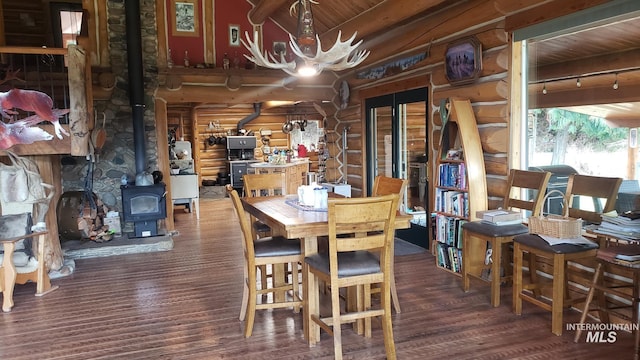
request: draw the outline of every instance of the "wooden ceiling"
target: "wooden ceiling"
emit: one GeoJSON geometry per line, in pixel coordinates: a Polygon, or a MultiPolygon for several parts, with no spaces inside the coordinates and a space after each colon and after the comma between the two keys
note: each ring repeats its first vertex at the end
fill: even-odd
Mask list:
{"type": "MultiPolygon", "coordinates": [[[[536,70],[530,72],[530,93],[541,95],[543,85],[547,90],[547,96],[535,96],[530,102],[541,107],[564,106],[594,115],[603,116],[623,126],[636,123],[640,126],[640,43],[640,17],[605,23],[594,27],[559,36],[530,43],[530,67],[536,70]],[[617,76],[619,88],[616,92],[611,88],[617,76]],[[579,76],[581,87],[575,86],[579,76]]],[[[316,29],[324,45],[333,43],[340,29],[343,34],[343,39],[357,31],[357,40],[362,39],[373,54],[376,49],[371,46],[385,46],[373,40],[383,33],[408,23],[415,19],[444,9],[455,2],[440,0],[350,0],[320,0],[312,8],[316,29]]],[[[248,0],[255,6],[248,16],[253,23],[262,23],[268,16],[288,32],[296,33],[296,18],[290,15],[288,9],[296,0],[248,0]]],[[[497,8],[504,8],[507,3],[514,14],[520,10],[508,1],[494,0],[497,8]]],[[[522,1],[530,5],[536,1],[522,1]]]]}
{"type": "Polygon", "coordinates": [[[537,84],[530,86],[530,91],[537,94],[537,103],[545,107],[549,105],[562,106],[571,110],[607,119],[615,125],[627,127],[640,127],[640,40],[640,16],[601,24],[596,26],[543,40],[529,42],[529,67],[536,70],[530,72],[530,81],[537,84]],[[547,95],[541,95],[543,86],[547,91],[547,95]],[[613,88],[617,80],[617,89],[613,88]]]}

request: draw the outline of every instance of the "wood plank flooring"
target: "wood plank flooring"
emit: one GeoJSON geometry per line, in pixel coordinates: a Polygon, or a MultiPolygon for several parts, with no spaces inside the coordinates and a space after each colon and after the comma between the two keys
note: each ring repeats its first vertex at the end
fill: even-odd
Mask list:
{"type": "MultiPolygon", "coordinates": [[[[242,287],[240,231],[229,199],[201,201],[201,220],[197,222],[194,214],[180,213],[174,216],[180,235],[174,237],[174,249],[167,252],[77,260],[75,274],[52,282],[61,288],[41,298],[33,296],[36,287],[32,284],[16,286],[14,311],[0,315],[0,359],[329,359],[333,358],[333,341],[324,331],[319,345],[309,348],[302,337],[302,316],[287,309],[258,312],[252,338],[245,339],[242,334],[243,324],[238,318],[242,287]]],[[[427,253],[396,257],[396,277],[402,313],[392,316],[398,359],[633,359],[633,338],[630,333],[618,332],[616,342],[596,344],[581,342],[573,343],[574,331],[565,331],[561,337],[551,334],[551,314],[525,302],[522,317],[512,314],[510,287],[503,290],[502,305],[495,309],[489,305],[489,286],[473,283],[468,293],[462,292],[460,279],[435,268],[433,257],[427,253]]],[[[375,326],[372,339],[361,338],[344,325],[343,336],[345,359],[385,359],[381,329],[375,326]]],[[[579,312],[565,311],[565,322],[578,322],[579,312]]]]}

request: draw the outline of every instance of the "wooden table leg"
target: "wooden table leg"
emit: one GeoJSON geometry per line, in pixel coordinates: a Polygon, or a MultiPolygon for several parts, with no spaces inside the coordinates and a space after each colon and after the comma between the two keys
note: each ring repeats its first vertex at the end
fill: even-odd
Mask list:
{"type": "MultiPolygon", "coordinates": [[[[308,276],[308,271],[303,270],[303,321],[304,335],[310,345],[315,345],[320,339],[320,327],[309,319],[312,314],[319,314],[319,290],[318,283],[314,276],[308,276]]],[[[302,251],[305,257],[315,254],[318,248],[317,243],[317,237],[306,237],[301,241],[302,247],[302,251]]]]}

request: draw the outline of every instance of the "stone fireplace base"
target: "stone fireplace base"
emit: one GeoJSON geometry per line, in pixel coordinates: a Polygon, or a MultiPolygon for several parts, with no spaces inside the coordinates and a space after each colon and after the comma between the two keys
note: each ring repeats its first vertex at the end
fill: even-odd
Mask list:
{"type": "Polygon", "coordinates": [[[88,240],[69,240],[62,242],[61,247],[65,258],[76,259],[80,259],[142,253],[163,251],[167,251],[173,249],[173,240],[171,235],[166,234],[141,238],[129,238],[125,233],[123,236],[115,237],[110,241],[100,243],[88,240]]]}

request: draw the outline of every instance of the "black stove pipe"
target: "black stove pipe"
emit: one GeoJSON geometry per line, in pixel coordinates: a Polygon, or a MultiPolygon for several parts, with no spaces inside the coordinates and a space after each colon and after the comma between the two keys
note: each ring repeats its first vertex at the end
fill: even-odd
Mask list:
{"type": "Polygon", "coordinates": [[[139,0],[125,0],[126,34],[130,105],[132,108],[132,114],[134,149],[135,158],[136,174],[140,174],[146,170],[146,153],[144,121],[144,93],[143,64],[141,31],[140,18],[140,7],[139,0]]]}

